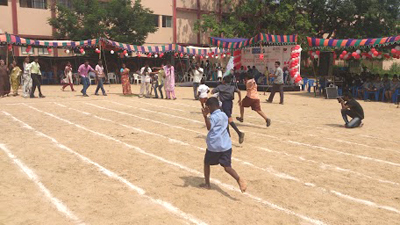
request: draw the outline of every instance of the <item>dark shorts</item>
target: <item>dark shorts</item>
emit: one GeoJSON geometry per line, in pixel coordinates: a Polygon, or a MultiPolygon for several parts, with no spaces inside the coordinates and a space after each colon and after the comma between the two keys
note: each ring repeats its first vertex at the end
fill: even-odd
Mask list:
{"type": "Polygon", "coordinates": [[[233,101],[223,101],[222,104],[221,110],[226,114],[228,118],[232,117],[232,111],[233,105],[233,101]]]}
{"type": "Polygon", "coordinates": [[[204,163],[208,165],[217,165],[219,164],[224,167],[231,167],[231,163],[232,149],[222,152],[212,152],[208,150],[206,152],[204,160],[204,163]]]}
{"type": "Polygon", "coordinates": [[[251,107],[252,110],[257,111],[261,111],[260,100],[258,99],[252,99],[246,96],[242,101],[242,106],[245,107],[251,107]]]}

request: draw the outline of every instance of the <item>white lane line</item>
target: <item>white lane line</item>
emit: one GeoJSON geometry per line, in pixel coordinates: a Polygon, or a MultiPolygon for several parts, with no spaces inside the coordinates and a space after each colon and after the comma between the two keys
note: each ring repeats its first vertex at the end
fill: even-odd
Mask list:
{"type": "Polygon", "coordinates": [[[55,207],[60,212],[74,223],[77,224],[84,224],[62,201],[53,196],[53,195],[40,180],[38,176],[35,173],[35,172],[28,167],[14,155],[11,152],[6,146],[5,144],[0,144],[0,149],[2,149],[7,155],[28,177],[28,178],[32,181],[38,186],[40,190],[55,207]]]}
{"type": "MultiPolygon", "coordinates": [[[[321,129],[330,132],[332,132],[332,130],[328,128],[323,127],[309,126],[304,124],[298,123],[296,123],[274,119],[274,121],[281,123],[294,125],[295,126],[300,126],[314,129],[314,131],[317,127],[320,131],[321,129]]],[[[393,140],[389,139],[385,139],[369,135],[357,134],[358,136],[372,138],[383,141],[388,142],[390,142],[398,144],[400,143],[400,141],[393,140]]],[[[185,104],[184,104],[173,102],[169,102],[167,103],[171,104],[188,107],[199,109],[200,109],[200,107],[196,107],[190,104],[191,103],[185,104]]],[[[248,115],[248,117],[252,118],[256,118],[258,119],[261,117],[257,116],[248,115]]],[[[398,152],[398,151],[391,149],[385,149],[387,148],[383,149],[386,150],[398,152]]],[[[380,148],[378,147],[372,147],[375,148],[380,148]]],[[[261,127],[264,128],[266,127],[261,127]]],[[[368,146],[371,147],[373,146],[368,146]]]]}
{"type": "Polygon", "coordinates": [[[385,180],[379,179],[363,174],[359,172],[353,171],[349,169],[345,169],[337,166],[320,162],[313,160],[307,159],[304,157],[291,154],[284,152],[276,151],[261,147],[255,147],[257,148],[264,151],[271,153],[282,155],[286,155],[284,156],[300,159],[298,160],[303,161],[319,165],[321,169],[325,169],[329,168],[333,170],[335,170],[339,172],[345,172],[369,179],[379,181],[377,182],[385,183],[393,185],[400,186],[400,184],[392,181],[385,180]]]}
{"type": "MultiPolygon", "coordinates": [[[[295,145],[300,145],[322,150],[332,152],[341,155],[345,155],[354,157],[365,160],[374,161],[374,162],[387,164],[393,166],[400,166],[400,164],[380,159],[354,154],[349,153],[327,148],[325,147],[318,146],[305,143],[292,141],[290,140],[286,140],[270,135],[268,136],[283,142],[281,141],[295,145]]],[[[197,123],[203,123],[202,121],[190,119],[184,117],[163,113],[153,111],[140,108],[141,107],[135,107],[109,101],[107,101],[114,104],[123,106],[133,108],[139,109],[143,111],[151,112],[178,119],[185,120],[197,123]]],[[[248,124],[253,126],[265,128],[266,127],[255,124],[249,123],[245,123],[243,124],[248,124]]],[[[244,131],[245,132],[261,136],[265,136],[262,134],[254,132],[250,132],[244,131]]]]}
{"type": "MultiPolygon", "coordinates": [[[[140,119],[159,124],[169,127],[180,129],[198,134],[205,136],[203,133],[189,129],[174,125],[172,125],[158,121],[145,118],[129,113],[108,108],[100,106],[94,104],[86,103],[88,105],[101,109],[121,114],[122,115],[132,116],[132,117],[140,119]]],[[[331,168],[337,171],[342,172],[346,172],[361,176],[365,178],[371,179],[383,183],[387,183],[400,186],[400,184],[395,182],[390,181],[371,177],[372,176],[365,175],[361,173],[353,171],[349,169],[345,169],[337,166],[318,162],[311,160],[307,160],[307,162],[313,162],[313,163],[325,165],[326,166],[321,167],[322,169],[331,168]]],[[[296,158],[304,159],[304,157],[302,156],[297,156],[289,154],[285,152],[271,151],[266,151],[268,152],[290,156],[296,158]]],[[[276,139],[282,141],[280,138],[273,136],[263,134],[259,134],[266,137],[267,137],[276,139]]],[[[261,147],[250,145],[250,146],[255,148],[262,149],[261,147]]],[[[252,132],[248,132],[247,130],[247,133],[254,133],[252,132]]]]}
{"type": "Polygon", "coordinates": [[[373,158],[365,156],[348,153],[332,149],[320,146],[317,146],[309,144],[299,142],[288,140],[286,142],[296,145],[309,147],[311,148],[318,149],[331,152],[342,155],[350,156],[362,159],[386,164],[394,166],[400,167],[400,164],[384,160],[373,158]]]}
{"type": "MultiPolygon", "coordinates": [[[[367,200],[357,198],[347,195],[338,195],[339,192],[334,190],[330,190],[322,187],[318,187],[316,184],[308,182],[304,182],[300,179],[288,174],[282,172],[276,171],[273,167],[263,168],[257,166],[249,162],[239,159],[235,157],[232,157],[233,160],[241,163],[248,166],[252,167],[252,168],[266,172],[274,176],[282,179],[291,180],[297,182],[306,186],[315,188],[325,193],[332,193],[339,197],[362,204],[373,207],[377,208],[386,209],[392,212],[394,208],[388,206],[378,205],[377,203],[371,202],[367,200]],[[372,204],[366,204],[366,202],[374,203],[372,204]]],[[[114,121],[110,120],[108,121],[126,128],[135,130],[144,133],[164,138],[168,140],[173,143],[177,143],[185,146],[189,146],[204,152],[204,148],[190,144],[189,143],[174,139],[168,137],[160,134],[147,131],[134,127],[118,123],[114,121]]],[[[89,116],[94,116],[92,114],[62,105],[62,106],[89,116]]],[[[268,149],[258,148],[264,151],[268,151],[268,149]]],[[[321,162],[321,166],[327,166],[327,165],[321,162]]],[[[101,118],[103,120],[107,120],[109,119],[101,118]]],[[[304,161],[306,159],[299,157],[304,161]]],[[[114,112],[118,113],[121,111],[116,111],[114,112]]],[[[94,117],[99,118],[95,114],[94,117]]],[[[333,168],[337,169],[338,167],[333,168]]],[[[317,163],[319,162],[313,161],[317,163]]]]}
{"type": "Polygon", "coordinates": [[[124,178],[119,176],[115,173],[109,170],[95,162],[84,156],[74,151],[68,147],[60,143],[54,138],[47,135],[39,131],[22,121],[18,119],[9,113],[3,111],[4,114],[12,118],[13,120],[18,122],[23,125],[23,127],[28,129],[34,132],[39,136],[44,137],[48,139],[61,149],[73,154],[86,163],[95,166],[101,173],[126,185],[132,190],[142,197],[147,199],[154,203],[163,207],[174,214],[192,223],[201,225],[205,225],[206,223],[198,219],[191,215],[181,211],[180,209],[165,201],[158,199],[153,198],[150,196],[146,195],[145,191],[141,188],[133,184],[124,178]]]}
{"type": "Polygon", "coordinates": [[[164,107],[165,106],[151,104],[143,101],[138,101],[131,99],[129,99],[129,101],[137,103],[144,104],[157,107],[162,108],[169,109],[167,110],[172,110],[180,112],[185,112],[184,110],[172,108],[164,107]]]}
{"type": "MultiPolygon", "coordinates": [[[[94,131],[83,126],[72,122],[68,120],[59,117],[50,113],[43,111],[31,106],[26,106],[36,111],[44,114],[64,122],[68,124],[73,125],[83,130],[87,131],[91,133],[116,142],[127,147],[127,148],[132,149],[139,153],[143,154],[156,159],[169,165],[177,167],[190,173],[196,174],[196,175],[200,176],[204,175],[202,173],[196,170],[187,167],[176,162],[170,161],[157,155],[147,152],[140,148],[129,144],[120,140],[104,134],[94,131]]],[[[268,206],[271,208],[279,210],[286,213],[297,217],[309,222],[313,224],[325,224],[324,222],[314,219],[308,217],[272,203],[261,198],[245,192],[245,195],[254,200],[258,202],[268,206]]],[[[231,185],[222,182],[216,179],[212,178],[211,181],[227,189],[232,191],[241,192],[239,189],[231,185]]]]}

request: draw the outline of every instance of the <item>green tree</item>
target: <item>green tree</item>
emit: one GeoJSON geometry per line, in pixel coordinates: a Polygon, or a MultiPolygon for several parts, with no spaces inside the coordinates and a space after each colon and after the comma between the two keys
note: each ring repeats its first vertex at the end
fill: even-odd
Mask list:
{"type": "Polygon", "coordinates": [[[126,43],[139,45],[143,44],[149,33],[153,33],[158,29],[153,25],[154,18],[151,10],[143,7],[140,0],[136,0],[132,4],[130,0],[112,0],[107,2],[103,2],[98,0],[73,0],[71,8],[60,4],[56,6],[56,17],[49,19],[49,24],[55,28],[55,38],[67,38],[75,40],[103,37],[126,43]]]}
{"type": "Polygon", "coordinates": [[[281,0],[279,4],[275,1],[265,0],[239,0],[237,5],[233,6],[232,0],[224,1],[225,7],[231,6],[230,12],[225,14],[220,18],[215,14],[202,15],[201,20],[197,21],[195,25],[197,31],[206,32],[211,32],[211,36],[238,37],[251,37],[260,32],[279,34],[299,34],[301,43],[305,41],[305,36],[336,38],[355,38],[378,37],[397,35],[400,31],[400,0],[281,0]]]}

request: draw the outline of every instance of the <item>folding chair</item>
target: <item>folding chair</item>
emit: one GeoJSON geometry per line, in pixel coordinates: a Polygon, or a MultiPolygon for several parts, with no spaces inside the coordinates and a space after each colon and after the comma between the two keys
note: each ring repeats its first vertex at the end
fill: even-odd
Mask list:
{"type": "Polygon", "coordinates": [[[108,81],[111,85],[111,80],[114,80],[114,83],[118,83],[117,82],[116,74],[114,73],[108,73],[108,75],[107,73],[108,81]]]}

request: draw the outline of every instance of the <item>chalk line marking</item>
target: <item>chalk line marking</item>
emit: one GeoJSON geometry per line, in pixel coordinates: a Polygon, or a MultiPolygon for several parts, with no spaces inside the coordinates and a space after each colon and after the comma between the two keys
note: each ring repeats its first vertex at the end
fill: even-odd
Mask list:
{"type": "MultiPolygon", "coordinates": [[[[176,215],[192,223],[201,225],[205,225],[206,223],[198,219],[191,215],[181,211],[180,209],[165,201],[158,199],[153,198],[147,195],[143,189],[133,184],[124,178],[121,177],[97,163],[82,155],[74,151],[68,147],[60,143],[54,138],[47,135],[39,131],[22,121],[18,119],[9,113],[3,111],[4,114],[12,118],[13,120],[18,122],[23,125],[23,127],[28,129],[34,132],[39,136],[44,137],[48,139],[61,149],[73,154],[86,163],[95,166],[101,173],[126,185],[132,190],[136,192],[140,196],[145,198],[156,204],[161,206],[176,215]]],[[[68,123],[72,125],[73,123],[68,122],[63,120],[63,121],[68,123]]],[[[35,107],[27,106],[31,108],[35,107]]],[[[81,125],[77,125],[78,127],[81,125]]]]}
{"type": "MultiPolygon", "coordinates": [[[[274,121],[281,123],[294,125],[296,126],[300,126],[304,127],[311,128],[315,129],[316,128],[324,130],[328,132],[332,132],[332,130],[328,128],[322,127],[309,126],[304,124],[298,123],[296,123],[274,119],[274,121]]],[[[399,141],[388,139],[381,138],[369,135],[357,134],[359,136],[363,137],[367,137],[377,139],[383,141],[390,142],[398,144],[400,143],[400,141],[399,141]]],[[[200,109],[200,107],[196,107],[189,103],[187,104],[183,104],[175,102],[171,102],[171,101],[167,103],[177,105],[188,107],[199,109],[200,109]]],[[[261,117],[257,116],[248,115],[248,117],[255,118],[259,118],[261,117]]],[[[391,149],[385,149],[388,150],[393,150],[391,149]]],[[[263,128],[265,128],[264,126],[263,128]]]]}
{"type": "MultiPolygon", "coordinates": [[[[304,182],[297,178],[285,173],[277,171],[272,167],[264,168],[259,167],[249,162],[239,159],[235,157],[232,157],[233,160],[258,170],[264,171],[274,176],[282,179],[291,180],[297,182],[306,186],[315,188],[325,193],[332,193],[339,197],[362,204],[373,207],[378,208],[385,209],[391,211],[395,208],[389,206],[385,206],[379,205],[373,202],[373,204],[367,204],[365,203],[370,201],[357,198],[347,195],[337,195],[338,192],[334,190],[329,190],[325,188],[319,187],[316,184],[308,182],[304,182]]],[[[190,146],[203,152],[204,152],[204,148],[187,143],[176,139],[170,138],[166,136],[160,134],[147,131],[134,127],[118,123],[114,121],[110,120],[108,121],[117,125],[122,126],[126,128],[131,129],[148,134],[164,138],[171,142],[180,144],[186,146],[190,146]]],[[[94,116],[92,114],[82,111],[64,106],[62,106],[75,111],[80,112],[85,115],[94,116]]],[[[268,151],[269,150],[260,147],[256,147],[264,151],[268,151]]],[[[329,166],[321,162],[321,167],[329,166]]],[[[305,161],[305,158],[299,157],[301,160],[305,161]]],[[[120,111],[115,110],[116,113],[119,113],[120,111]]],[[[333,168],[337,170],[338,166],[333,168]]],[[[104,120],[108,120],[109,119],[101,118],[104,120]]],[[[99,118],[95,114],[94,117],[99,118]]],[[[314,161],[312,162],[319,163],[314,161]]]]}
{"type": "MultiPolygon", "coordinates": [[[[145,118],[137,116],[133,114],[128,113],[121,111],[115,110],[100,106],[94,104],[86,103],[86,104],[97,108],[106,110],[124,115],[130,116],[159,124],[165,125],[166,126],[184,130],[187,131],[193,132],[197,134],[203,135],[205,136],[203,133],[199,132],[189,129],[174,125],[172,125],[158,121],[145,118]]],[[[378,182],[391,184],[399,186],[400,184],[395,182],[371,177],[372,176],[365,175],[361,173],[353,171],[349,169],[345,169],[340,167],[328,164],[318,162],[311,160],[307,160],[307,162],[313,162],[318,164],[325,165],[324,167],[321,166],[322,170],[327,168],[325,167],[332,168],[337,171],[344,172],[352,173],[356,175],[359,175],[365,178],[367,178],[378,181],[378,182]]],[[[267,151],[270,152],[280,154],[297,158],[304,158],[301,156],[297,156],[289,154],[284,152],[272,151],[267,151]]],[[[259,134],[259,135],[267,137],[276,139],[280,141],[284,141],[279,138],[274,136],[272,136],[263,134],[259,134]]],[[[260,149],[260,147],[251,145],[250,146],[260,149]]],[[[252,133],[254,132],[250,132],[246,131],[248,133],[252,133]]],[[[253,133],[256,134],[258,133],[253,133]]],[[[301,160],[304,161],[306,160],[301,160]]]]}
{"type": "MultiPolygon", "coordinates": [[[[169,165],[174,166],[191,173],[201,176],[204,174],[196,170],[189,168],[178,163],[174,162],[153,154],[145,151],[138,147],[129,144],[120,140],[104,134],[94,131],[83,126],[72,122],[68,120],[64,119],[52,114],[27,105],[30,108],[36,111],[44,114],[64,122],[68,124],[73,125],[79,128],[89,132],[105,138],[116,142],[127,147],[127,148],[132,149],[140,153],[156,159],[169,165]]],[[[267,201],[261,198],[248,193],[245,193],[244,195],[256,201],[272,208],[286,213],[287,214],[295,216],[309,222],[313,224],[323,225],[325,223],[319,220],[313,219],[301,214],[294,212],[290,210],[267,201]]],[[[241,191],[237,188],[231,185],[222,182],[216,179],[212,178],[211,180],[212,182],[221,186],[229,190],[235,191],[240,193],[241,191]]]]}
{"type": "Polygon", "coordinates": [[[7,155],[21,170],[24,173],[28,176],[28,178],[36,184],[40,190],[55,207],[60,212],[74,223],[77,224],[84,224],[62,201],[55,197],[53,195],[40,180],[36,173],[27,166],[21,161],[13,154],[11,152],[6,146],[5,144],[0,144],[0,149],[2,149],[7,155]]]}
{"type": "MultiPolygon", "coordinates": [[[[284,140],[274,136],[269,135],[269,136],[284,142],[296,145],[303,146],[312,147],[310,148],[318,149],[335,153],[341,155],[345,155],[354,157],[365,160],[373,161],[375,162],[387,164],[392,166],[396,166],[400,167],[400,164],[380,159],[377,159],[370,157],[348,153],[324,147],[298,142],[293,141],[289,140],[284,140]]],[[[185,120],[197,123],[202,123],[201,121],[197,120],[190,119],[183,117],[154,111],[131,106],[109,101],[106,101],[114,104],[123,106],[133,108],[139,109],[143,111],[156,113],[159,114],[178,119],[185,120]]],[[[245,132],[263,136],[265,135],[261,134],[255,132],[251,132],[243,131],[245,132]]],[[[251,125],[265,128],[264,126],[248,123],[244,123],[251,125]]]]}

